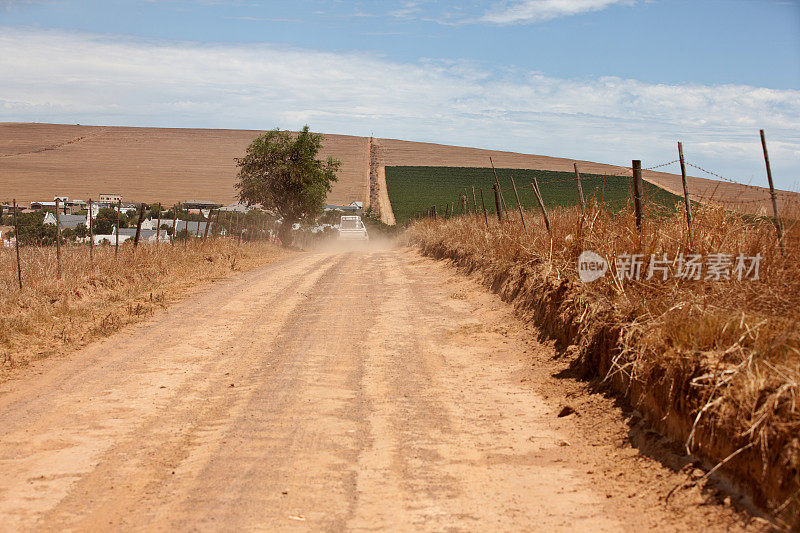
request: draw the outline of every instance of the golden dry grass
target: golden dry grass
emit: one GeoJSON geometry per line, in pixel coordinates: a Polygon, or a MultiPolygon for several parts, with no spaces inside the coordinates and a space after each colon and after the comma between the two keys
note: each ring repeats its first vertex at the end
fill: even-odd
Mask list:
{"type": "Polygon", "coordinates": [[[762,256],[759,281],[682,281],[674,278],[619,282],[613,277],[613,258],[625,253],[674,257],[690,251],[684,211],[648,218],[640,236],[630,209],[616,216],[594,205],[583,218],[576,207],[551,211],[552,236],[547,234],[540,213],[526,212],[529,234],[524,234],[516,211],[502,228],[492,217],[487,228],[482,216],[418,221],[410,227],[406,238],[429,255],[450,259],[468,269],[481,271],[494,288],[566,346],[577,344],[564,352],[580,354],[573,367],[612,386],[633,400],[654,424],[712,466],[724,461],[721,470],[743,485],[764,506],[781,515],[784,523],[797,525],[800,496],[800,223],[785,224],[785,257],[779,252],[774,225],[767,219],[751,221],[717,207],[695,208],[695,252],[705,255],[719,252],[762,256]],[[600,280],[585,284],[578,279],[577,259],[582,250],[591,250],[610,260],[612,271],[600,280]]]}
{"type": "Polygon", "coordinates": [[[56,279],[56,247],[24,247],[20,248],[23,277],[23,290],[19,291],[14,248],[0,248],[0,369],[72,349],[99,337],[108,335],[126,324],[138,321],[185,295],[191,288],[237,271],[250,269],[279,259],[288,252],[272,244],[261,242],[242,243],[239,247],[235,241],[225,239],[158,245],[142,245],[134,249],[131,244],[122,245],[116,258],[112,246],[94,247],[94,266],[89,266],[88,245],[63,246],[62,251],[62,278],[56,279]]]}

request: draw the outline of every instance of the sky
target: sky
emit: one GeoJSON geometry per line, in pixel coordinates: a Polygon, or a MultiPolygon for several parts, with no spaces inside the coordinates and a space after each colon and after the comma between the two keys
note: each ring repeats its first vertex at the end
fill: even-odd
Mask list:
{"type": "Polygon", "coordinates": [[[676,141],[683,141],[687,160],[735,181],[760,185],[767,182],[758,131],[765,128],[776,187],[800,191],[800,0],[491,0],[487,1],[201,0],[0,0],[0,121],[248,129],[297,129],[308,123],[314,131],[445,143],[631,165],[631,159],[641,159],[646,167],[676,159],[676,141]]]}

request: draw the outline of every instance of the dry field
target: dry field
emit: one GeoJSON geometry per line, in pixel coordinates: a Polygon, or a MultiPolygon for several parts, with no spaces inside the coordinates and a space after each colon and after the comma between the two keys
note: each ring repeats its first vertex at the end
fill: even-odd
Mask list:
{"type": "MultiPolygon", "coordinates": [[[[769,221],[749,223],[715,206],[695,210],[695,251],[705,257],[716,252],[761,256],[759,280],[682,281],[675,278],[676,256],[690,251],[684,215],[680,210],[670,217],[646,219],[643,235],[637,233],[634,216],[628,211],[614,217],[595,205],[584,220],[577,208],[561,208],[551,213],[552,237],[547,232],[539,213],[528,213],[529,235],[523,234],[517,212],[504,226],[492,219],[487,230],[482,216],[418,221],[410,228],[408,238],[428,256],[446,259],[477,275],[516,307],[519,314],[539,326],[555,341],[574,371],[630,399],[639,412],[655,428],[673,440],[732,480],[787,524],[800,525],[800,318],[800,224],[791,225],[786,232],[786,257],[782,257],[777,245],[775,229],[769,221]],[[577,276],[577,257],[584,250],[592,250],[614,263],[613,258],[625,253],[668,255],[671,275],[665,282],[660,271],[647,282],[645,269],[640,281],[617,281],[610,273],[594,283],[582,283],[577,276]]],[[[694,482],[675,488],[679,492],[693,486],[694,482]]]]}
{"type": "MultiPolygon", "coordinates": [[[[51,200],[56,193],[82,199],[95,198],[102,192],[122,193],[127,200],[172,203],[189,200],[206,200],[228,203],[235,201],[235,158],[241,157],[251,140],[258,135],[259,131],[112,127],[42,124],[2,123],[0,127],[0,202],[15,198],[24,203],[36,200],[51,200]]],[[[379,155],[376,163],[381,166],[460,166],[487,167],[490,155],[497,166],[511,168],[572,171],[574,160],[570,159],[388,139],[376,139],[379,155]]],[[[326,134],[324,156],[332,155],[344,161],[340,177],[328,198],[329,203],[338,204],[362,201],[369,206],[369,138],[326,134]]],[[[690,184],[694,199],[720,201],[731,207],[754,213],[771,212],[765,188],[739,185],[691,177],[690,184]]],[[[675,194],[683,194],[679,175],[645,170],[645,179],[675,194]]],[[[581,170],[592,173],[620,175],[630,174],[630,169],[599,163],[577,161],[581,170]]],[[[781,208],[789,208],[785,204],[799,197],[796,193],[781,193],[781,208]]],[[[378,193],[378,201],[388,201],[378,193]]]]}
{"type": "MultiPolygon", "coordinates": [[[[251,142],[261,131],[110,127],[39,124],[0,124],[0,202],[14,198],[23,203],[38,200],[51,200],[54,195],[60,194],[85,200],[98,197],[99,193],[121,193],[126,201],[161,202],[166,205],[189,200],[209,200],[227,204],[235,201],[236,158],[242,157],[251,142]]],[[[368,138],[326,134],[323,156],[333,155],[343,161],[340,177],[328,199],[332,204],[347,203],[365,198],[368,190],[368,138]]]]}
{"type": "Polygon", "coordinates": [[[0,377],[5,368],[70,350],[115,332],[123,326],[150,316],[153,312],[183,297],[192,288],[224,277],[235,271],[248,270],[284,257],[287,252],[271,244],[258,242],[239,245],[227,239],[156,246],[144,245],[135,249],[130,245],[121,246],[117,257],[112,246],[94,247],[94,266],[89,266],[88,246],[66,246],[62,251],[62,280],[56,278],[55,247],[21,247],[23,290],[19,292],[14,252],[13,248],[0,248],[0,343],[0,377]]]}

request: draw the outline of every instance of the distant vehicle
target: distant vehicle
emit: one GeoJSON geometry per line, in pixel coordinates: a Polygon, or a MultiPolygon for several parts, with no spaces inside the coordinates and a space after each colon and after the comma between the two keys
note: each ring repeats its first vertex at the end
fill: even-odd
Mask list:
{"type": "Polygon", "coordinates": [[[363,223],[360,216],[341,216],[338,238],[340,240],[368,240],[368,236],[366,228],[363,223]]]}

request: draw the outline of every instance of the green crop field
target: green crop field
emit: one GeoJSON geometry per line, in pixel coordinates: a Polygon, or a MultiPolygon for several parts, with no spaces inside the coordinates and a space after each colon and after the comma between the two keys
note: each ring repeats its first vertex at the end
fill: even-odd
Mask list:
{"type": "MultiPolygon", "coordinates": [[[[482,188],[487,211],[495,213],[495,207],[492,186],[495,180],[491,168],[386,166],[386,180],[389,197],[397,223],[400,224],[436,205],[439,213],[445,212],[448,203],[458,207],[459,198],[466,190],[469,205],[472,206],[472,187],[475,187],[478,206],[481,202],[480,191],[482,188]]],[[[538,208],[531,186],[534,176],[538,181],[543,199],[548,207],[577,205],[579,201],[574,173],[534,170],[498,168],[497,173],[504,198],[509,208],[516,207],[516,203],[510,177],[514,179],[523,206],[527,209],[538,208]]],[[[622,176],[606,176],[591,174],[581,174],[583,191],[587,202],[594,196],[610,210],[621,210],[628,202],[631,196],[631,178],[622,176]]],[[[644,182],[644,195],[647,202],[672,208],[681,198],[648,182],[644,182]]]]}

